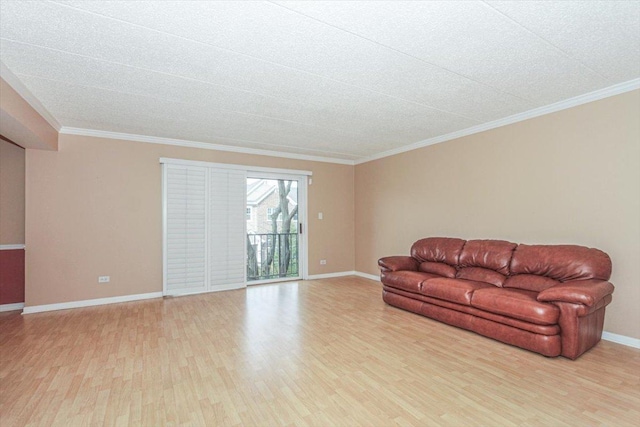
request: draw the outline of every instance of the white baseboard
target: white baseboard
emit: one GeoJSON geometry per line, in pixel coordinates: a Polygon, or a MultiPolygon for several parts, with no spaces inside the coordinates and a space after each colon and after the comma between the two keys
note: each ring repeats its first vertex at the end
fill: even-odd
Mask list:
{"type": "Polygon", "coordinates": [[[355,275],[355,271],[346,271],[342,272],[339,272],[322,274],[310,275],[307,278],[307,280],[325,279],[328,278],[342,277],[346,276],[355,275]]]}
{"type": "Polygon", "coordinates": [[[25,249],[25,245],[23,244],[8,244],[6,245],[0,245],[0,250],[23,250],[25,249]]]}
{"type": "Polygon", "coordinates": [[[14,311],[23,309],[24,307],[24,303],[14,303],[10,304],[4,304],[0,305],[0,312],[14,311]]]}
{"type": "Polygon", "coordinates": [[[22,314],[29,314],[52,311],[86,307],[111,304],[118,303],[135,301],[163,297],[162,292],[152,292],[154,293],[138,294],[121,296],[95,299],[43,305],[24,307],[22,314]]]}
{"type": "Polygon", "coordinates": [[[219,285],[212,289],[202,290],[203,291],[188,292],[180,293],[182,292],[170,293],[168,292],[164,293],[164,296],[171,297],[177,297],[197,295],[211,293],[215,292],[232,290],[243,289],[247,287],[247,284],[243,282],[243,283],[232,284],[226,285],[219,285]]]}
{"type": "Polygon", "coordinates": [[[602,339],[638,349],[640,349],[640,339],[638,339],[622,335],[612,333],[604,331],[602,334],[602,339]]]}
{"type": "Polygon", "coordinates": [[[378,275],[374,275],[356,271],[355,270],[354,275],[376,281],[377,282],[381,281],[380,280],[380,278],[378,275]]]}
{"type": "Polygon", "coordinates": [[[307,277],[307,280],[311,280],[331,278],[349,276],[356,276],[365,278],[376,281],[379,281],[379,276],[360,272],[356,271],[343,271],[345,272],[340,272],[323,274],[311,275],[307,277]]]}

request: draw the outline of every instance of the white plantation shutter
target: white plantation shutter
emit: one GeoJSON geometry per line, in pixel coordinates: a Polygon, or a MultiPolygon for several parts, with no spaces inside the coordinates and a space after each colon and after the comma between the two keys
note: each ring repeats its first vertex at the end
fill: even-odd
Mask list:
{"type": "Polygon", "coordinates": [[[164,192],[164,295],[175,295],[245,287],[246,203],[246,174],[245,170],[176,164],[163,164],[164,192]]]}
{"type": "Polygon", "coordinates": [[[201,292],[207,290],[206,271],[207,264],[206,243],[206,168],[171,165],[165,165],[166,234],[165,239],[166,248],[165,271],[165,288],[167,294],[175,294],[201,292]]]}
{"type": "Polygon", "coordinates": [[[246,210],[246,172],[237,170],[211,168],[209,172],[209,207],[210,211],[209,232],[209,262],[210,286],[211,290],[222,287],[228,288],[245,282],[245,247],[246,241],[245,232],[246,210]]]}

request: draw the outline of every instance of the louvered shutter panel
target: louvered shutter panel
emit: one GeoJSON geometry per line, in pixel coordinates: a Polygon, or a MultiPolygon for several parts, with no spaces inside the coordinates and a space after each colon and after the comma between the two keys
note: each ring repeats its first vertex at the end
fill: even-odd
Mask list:
{"type": "Polygon", "coordinates": [[[170,295],[200,292],[207,290],[207,276],[206,220],[207,182],[207,168],[200,167],[173,165],[165,165],[166,238],[165,293],[170,295]]]}
{"type": "Polygon", "coordinates": [[[246,205],[246,175],[244,171],[211,168],[209,174],[209,264],[210,290],[243,286],[245,282],[245,247],[246,243],[245,228],[246,217],[245,213],[246,205]]]}

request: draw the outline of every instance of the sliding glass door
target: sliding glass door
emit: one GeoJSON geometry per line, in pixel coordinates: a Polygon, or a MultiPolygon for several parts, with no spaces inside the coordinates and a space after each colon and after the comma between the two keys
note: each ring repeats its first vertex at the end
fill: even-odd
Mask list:
{"type": "Polygon", "coordinates": [[[306,175],[298,175],[285,170],[262,168],[255,170],[241,166],[162,158],[163,182],[163,295],[181,295],[242,288],[249,284],[301,279],[306,276],[306,231],[304,221],[305,217],[307,176],[312,172],[294,171],[306,175]]]}
{"type": "Polygon", "coordinates": [[[278,176],[263,174],[250,174],[247,180],[246,192],[247,202],[246,211],[247,279],[248,285],[273,281],[302,279],[303,225],[300,218],[304,218],[305,198],[303,192],[306,177],[278,176]]]}

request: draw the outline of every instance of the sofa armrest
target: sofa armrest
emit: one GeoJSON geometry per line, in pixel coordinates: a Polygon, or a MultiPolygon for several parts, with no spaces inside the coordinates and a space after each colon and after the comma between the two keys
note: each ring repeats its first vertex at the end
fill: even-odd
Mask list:
{"type": "Polygon", "coordinates": [[[389,257],[385,257],[378,260],[378,264],[381,268],[382,271],[399,271],[403,270],[416,271],[418,270],[418,261],[411,257],[407,256],[391,256],[389,257]]]}
{"type": "Polygon", "coordinates": [[[610,283],[606,281],[593,279],[587,280],[577,280],[564,282],[544,290],[537,295],[537,300],[544,302],[552,302],[557,301],[571,303],[577,303],[592,307],[608,295],[612,294],[614,290],[614,286],[610,283]]]}

